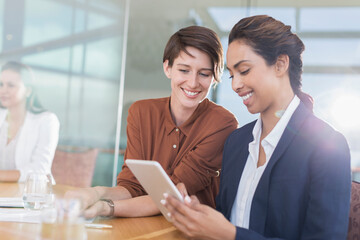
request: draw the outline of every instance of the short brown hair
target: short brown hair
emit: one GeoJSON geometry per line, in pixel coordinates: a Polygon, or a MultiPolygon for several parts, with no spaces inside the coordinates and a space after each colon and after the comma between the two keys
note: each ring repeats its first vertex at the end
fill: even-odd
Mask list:
{"type": "Polygon", "coordinates": [[[223,49],[219,38],[215,32],[205,27],[197,26],[192,26],[183,28],[178,31],[172,35],[168,41],[164,51],[163,58],[164,63],[167,59],[169,62],[169,66],[172,66],[174,61],[179,55],[181,50],[190,56],[192,56],[186,49],[186,47],[193,47],[205,53],[210,57],[212,64],[212,70],[214,78],[216,82],[220,82],[223,70],[224,64],[223,49]]]}

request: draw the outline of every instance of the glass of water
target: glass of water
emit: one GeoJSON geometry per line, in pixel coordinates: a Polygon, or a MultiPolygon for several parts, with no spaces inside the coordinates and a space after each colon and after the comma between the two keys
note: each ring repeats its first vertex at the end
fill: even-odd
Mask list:
{"type": "Polygon", "coordinates": [[[80,216],[81,212],[80,200],[76,199],[56,199],[55,201],[54,208],[46,208],[42,211],[41,218],[42,222],[41,233],[41,239],[70,240],[82,240],[87,239],[86,231],[83,222],[83,218],[80,216]]]}
{"type": "Polygon", "coordinates": [[[23,194],[24,209],[36,210],[40,210],[46,207],[50,207],[53,201],[52,184],[51,176],[50,174],[35,172],[30,172],[27,176],[25,183],[23,194]]]}

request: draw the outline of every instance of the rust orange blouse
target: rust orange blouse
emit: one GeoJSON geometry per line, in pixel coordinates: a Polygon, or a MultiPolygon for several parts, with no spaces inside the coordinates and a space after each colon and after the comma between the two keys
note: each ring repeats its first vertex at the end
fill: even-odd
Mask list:
{"type": "MultiPolygon", "coordinates": [[[[215,207],[215,197],[218,192],[219,182],[218,172],[221,166],[223,147],[226,139],[231,132],[236,129],[238,124],[234,115],[224,108],[206,99],[202,101],[189,119],[180,126],[177,127],[172,119],[170,111],[170,97],[165,98],[142,100],[136,102],[129,108],[129,112],[127,120],[127,145],[124,159],[132,159],[155,160],[160,163],[175,184],[183,181],[190,195],[196,195],[202,203],[215,207]]],[[[134,197],[147,194],[142,187],[125,164],[122,169],[117,178],[117,184],[126,188],[130,193],[134,197]]]]}

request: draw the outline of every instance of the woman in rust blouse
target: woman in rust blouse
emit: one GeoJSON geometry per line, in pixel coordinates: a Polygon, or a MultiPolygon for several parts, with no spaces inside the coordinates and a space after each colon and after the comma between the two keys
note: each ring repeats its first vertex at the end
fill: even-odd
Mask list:
{"type": "MultiPolygon", "coordinates": [[[[164,50],[163,63],[164,73],[171,81],[171,97],[137,101],[130,107],[127,122],[127,146],[124,159],[135,159],[158,160],[175,184],[183,182],[189,194],[195,194],[202,203],[215,207],[215,197],[218,191],[223,147],[226,138],[237,126],[237,122],[234,116],[230,112],[210,101],[206,97],[212,85],[219,82],[223,68],[223,50],[219,39],[215,32],[205,27],[193,26],[181,29],[170,38],[164,50]]],[[[81,198],[86,208],[83,214],[87,217],[92,217],[97,215],[130,217],[154,215],[160,212],[125,164],[117,179],[117,187],[96,187],[68,193],[67,195],[81,198]]]]}

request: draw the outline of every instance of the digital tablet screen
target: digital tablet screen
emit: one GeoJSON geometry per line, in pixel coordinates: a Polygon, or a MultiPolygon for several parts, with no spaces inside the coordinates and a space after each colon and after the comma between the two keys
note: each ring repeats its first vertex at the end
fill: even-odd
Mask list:
{"type": "Polygon", "coordinates": [[[178,190],[165,171],[157,161],[143,160],[137,160],[129,159],[125,161],[129,168],[133,173],[145,190],[149,195],[155,203],[161,212],[165,217],[169,221],[171,221],[167,214],[168,212],[166,208],[159,202],[163,199],[163,194],[166,193],[173,196],[183,202],[183,198],[178,190]]]}

